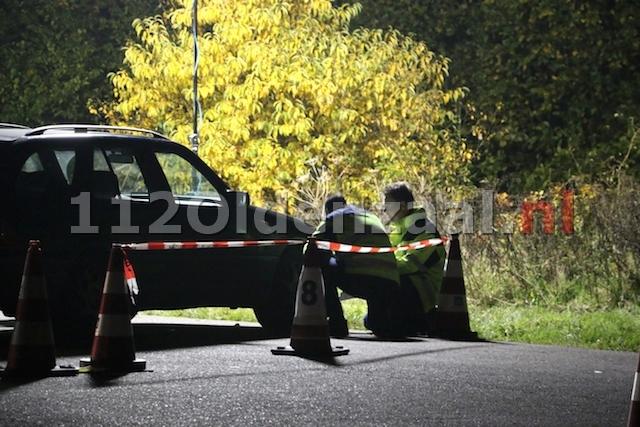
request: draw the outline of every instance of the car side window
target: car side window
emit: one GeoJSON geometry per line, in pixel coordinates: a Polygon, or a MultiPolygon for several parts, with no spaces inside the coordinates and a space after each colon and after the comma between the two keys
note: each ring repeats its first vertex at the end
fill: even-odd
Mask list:
{"type": "Polygon", "coordinates": [[[75,158],[76,154],[75,150],[54,150],[55,157],[68,184],[72,183],[75,166],[75,158]]]}
{"type": "Polygon", "coordinates": [[[25,162],[21,168],[21,172],[28,173],[36,172],[44,170],[39,154],[37,152],[30,155],[25,162]]]}
{"type": "Polygon", "coordinates": [[[130,150],[124,149],[95,149],[93,159],[93,169],[94,173],[105,174],[110,173],[114,174],[117,178],[120,194],[130,196],[148,196],[149,190],[137,161],[136,157],[130,150]]]}
{"type": "Polygon", "coordinates": [[[213,184],[187,160],[175,153],[167,152],[156,152],[155,155],[165,175],[173,195],[177,198],[188,196],[192,196],[218,198],[219,194],[213,184]]]}
{"type": "MultiPolygon", "coordinates": [[[[63,162],[58,156],[59,151],[53,150],[43,150],[33,153],[26,159],[22,165],[18,176],[16,180],[15,187],[19,194],[29,195],[36,197],[45,197],[50,199],[67,197],[70,193],[70,189],[69,182],[66,177],[66,168],[68,160],[63,162]]],[[[67,154],[67,158],[71,159],[72,151],[67,154]]]]}

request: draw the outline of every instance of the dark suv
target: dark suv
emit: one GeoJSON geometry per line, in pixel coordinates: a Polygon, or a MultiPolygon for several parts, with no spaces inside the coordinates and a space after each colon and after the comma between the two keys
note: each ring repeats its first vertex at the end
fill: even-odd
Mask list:
{"type": "MultiPolygon", "coordinates": [[[[53,125],[33,129],[14,125],[0,124],[0,133],[0,309],[7,315],[14,315],[29,240],[40,239],[53,324],[95,326],[109,254],[113,243],[202,241],[303,240],[314,228],[299,219],[250,205],[247,193],[232,190],[191,150],[157,133],[140,129],[89,125],[53,125]]],[[[127,254],[135,271],[139,288],[135,310],[174,309],[209,306],[226,307],[251,307],[264,327],[277,332],[288,332],[292,320],[296,286],[303,259],[300,244],[205,249],[129,250],[127,254]]]]}

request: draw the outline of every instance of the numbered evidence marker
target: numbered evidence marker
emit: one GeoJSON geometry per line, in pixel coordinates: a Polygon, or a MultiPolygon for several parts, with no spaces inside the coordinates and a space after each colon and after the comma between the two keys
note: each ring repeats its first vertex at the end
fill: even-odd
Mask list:
{"type": "Polygon", "coordinates": [[[326,313],[324,283],[320,267],[320,259],[315,239],[309,239],[303,267],[299,278],[296,296],[295,310],[289,347],[280,347],[271,350],[274,355],[297,355],[309,357],[328,357],[345,355],[350,351],[340,346],[332,348],[330,342],[329,328],[326,313]]]}

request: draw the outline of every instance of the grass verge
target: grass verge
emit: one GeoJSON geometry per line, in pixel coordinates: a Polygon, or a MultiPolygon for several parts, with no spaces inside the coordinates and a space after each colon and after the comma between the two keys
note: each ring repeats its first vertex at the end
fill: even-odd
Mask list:
{"type": "Polygon", "coordinates": [[[489,340],[544,344],[624,351],[638,351],[640,344],[640,310],[636,309],[629,310],[617,309],[608,311],[586,312],[558,311],[541,307],[469,307],[471,328],[483,338],[489,340]]]}
{"type": "Polygon", "coordinates": [[[140,315],[148,315],[169,316],[193,318],[198,319],[221,320],[225,320],[243,322],[257,322],[257,320],[252,309],[242,308],[236,309],[212,307],[201,307],[203,308],[198,308],[179,310],[153,310],[141,312],[140,315]]]}
{"type": "MultiPolygon", "coordinates": [[[[487,340],[543,344],[623,351],[637,351],[640,346],[640,309],[617,309],[608,311],[586,312],[558,311],[541,307],[518,307],[502,306],[486,307],[470,306],[469,311],[471,329],[477,332],[480,337],[487,340]]],[[[141,314],[166,315],[196,318],[253,322],[257,322],[252,309],[206,308],[170,311],[148,311],[141,314]]],[[[350,329],[363,329],[362,320],[366,311],[366,303],[359,299],[343,300],[343,307],[350,329]]]]}

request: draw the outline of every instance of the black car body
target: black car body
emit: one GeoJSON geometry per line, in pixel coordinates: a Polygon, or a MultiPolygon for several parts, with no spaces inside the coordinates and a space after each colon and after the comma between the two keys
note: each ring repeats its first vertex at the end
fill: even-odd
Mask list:
{"type": "MultiPolygon", "coordinates": [[[[95,324],[109,255],[114,243],[205,241],[242,241],[284,239],[304,240],[314,227],[293,217],[250,205],[247,193],[232,191],[193,151],[156,133],[137,129],[86,125],[56,125],[32,129],[2,124],[0,128],[0,268],[0,310],[11,316],[15,309],[29,240],[40,240],[53,322],[70,320],[75,324],[95,324]]],[[[279,245],[202,249],[179,249],[126,252],[138,278],[139,294],[135,297],[137,310],[203,307],[252,307],[262,325],[273,330],[283,331],[290,327],[297,280],[302,263],[302,245],[279,245]]]]}

